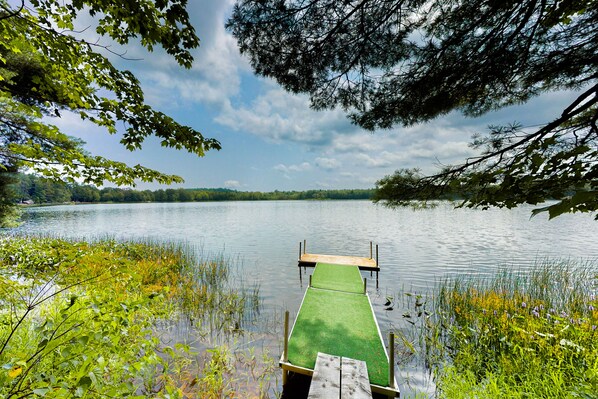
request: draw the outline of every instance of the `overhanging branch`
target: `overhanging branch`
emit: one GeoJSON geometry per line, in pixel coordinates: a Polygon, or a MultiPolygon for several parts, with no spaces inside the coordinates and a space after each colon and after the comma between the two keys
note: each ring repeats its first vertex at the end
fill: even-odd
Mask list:
{"type": "MultiPolygon", "coordinates": [[[[451,168],[447,171],[437,174],[425,177],[424,179],[430,181],[458,175],[466,170],[476,166],[496,157],[501,157],[508,152],[516,149],[531,141],[539,139],[544,137],[555,129],[574,118],[598,103],[598,83],[582,94],[564,110],[560,117],[546,125],[536,132],[525,136],[524,138],[512,144],[482,156],[473,158],[469,158],[466,162],[458,166],[451,168]]],[[[595,125],[596,116],[593,120],[595,125]]]]}

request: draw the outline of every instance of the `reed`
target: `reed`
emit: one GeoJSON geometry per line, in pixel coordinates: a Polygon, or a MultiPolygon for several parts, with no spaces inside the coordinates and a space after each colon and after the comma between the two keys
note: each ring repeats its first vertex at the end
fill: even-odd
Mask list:
{"type": "Polygon", "coordinates": [[[588,262],[580,264],[565,260],[539,262],[531,271],[503,270],[491,278],[483,279],[458,278],[440,283],[435,295],[434,314],[425,330],[425,350],[427,362],[435,373],[439,398],[476,397],[526,397],[543,398],[566,397],[595,397],[598,380],[598,302],[596,298],[598,287],[598,273],[595,263],[588,262]]]}
{"type": "MultiPolygon", "coordinates": [[[[227,356],[213,359],[217,352],[227,353],[226,346],[208,354],[209,362],[198,362],[196,349],[173,340],[167,328],[175,324],[193,325],[194,333],[242,335],[245,323],[260,312],[259,286],[246,287],[228,259],[221,256],[208,259],[198,257],[195,249],[188,245],[147,240],[123,242],[106,237],[89,242],[48,237],[0,236],[0,364],[0,396],[11,398],[30,396],[61,397],[69,396],[118,397],[132,395],[163,397],[181,397],[202,387],[201,397],[217,397],[223,393],[222,386],[210,383],[225,378],[224,384],[232,389],[246,389],[239,383],[242,373],[235,373],[236,363],[230,360],[228,368],[219,366],[227,356]]],[[[252,370],[256,377],[254,387],[262,387],[272,373],[269,363],[253,357],[252,370]]],[[[259,397],[267,395],[259,388],[259,397]]]]}

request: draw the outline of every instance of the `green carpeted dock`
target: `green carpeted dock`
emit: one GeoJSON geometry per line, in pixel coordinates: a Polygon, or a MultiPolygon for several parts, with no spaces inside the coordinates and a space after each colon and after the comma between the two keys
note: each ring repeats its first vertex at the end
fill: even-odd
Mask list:
{"type": "Polygon", "coordinates": [[[311,285],[312,288],[316,288],[334,291],[338,291],[350,293],[363,294],[364,292],[363,281],[359,269],[355,266],[343,266],[334,264],[318,263],[317,267],[315,268],[312,276],[311,285]]]}
{"type": "Polygon", "coordinates": [[[298,314],[288,340],[287,351],[281,360],[282,370],[310,374],[314,368],[318,352],[359,360],[366,361],[368,374],[373,391],[392,396],[399,395],[393,375],[389,369],[389,359],[368,295],[364,291],[364,284],[358,266],[341,265],[318,263],[313,273],[310,285],[307,289],[298,314]]]}

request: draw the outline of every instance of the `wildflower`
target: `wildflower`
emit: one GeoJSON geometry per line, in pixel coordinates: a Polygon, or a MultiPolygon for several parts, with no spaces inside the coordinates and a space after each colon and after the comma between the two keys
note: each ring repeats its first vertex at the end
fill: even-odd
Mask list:
{"type": "Polygon", "coordinates": [[[534,308],[531,313],[533,313],[531,314],[535,317],[539,317],[539,311],[538,313],[537,308],[534,308]]]}
{"type": "Polygon", "coordinates": [[[592,331],[594,331],[598,328],[597,327],[596,325],[592,325],[592,331]]]}
{"type": "Polygon", "coordinates": [[[561,312],[561,317],[563,318],[567,318],[568,316],[568,314],[564,311],[561,312]]]}
{"type": "Polygon", "coordinates": [[[493,313],[494,316],[497,316],[497,310],[494,310],[493,313]]]}
{"type": "Polygon", "coordinates": [[[595,309],[596,308],[592,305],[589,305],[588,308],[589,311],[594,311],[595,309]]]}
{"type": "Polygon", "coordinates": [[[522,302],[521,305],[522,308],[526,308],[527,306],[526,302],[522,302]]]}
{"type": "Polygon", "coordinates": [[[544,305],[542,304],[540,304],[539,307],[540,310],[544,310],[544,305]]]}

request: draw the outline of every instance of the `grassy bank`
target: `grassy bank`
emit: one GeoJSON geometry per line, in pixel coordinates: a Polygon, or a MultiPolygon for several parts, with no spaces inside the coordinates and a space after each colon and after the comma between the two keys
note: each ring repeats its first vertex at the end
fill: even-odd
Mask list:
{"type": "Polygon", "coordinates": [[[598,398],[598,302],[596,295],[598,288],[598,272],[595,264],[575,265],[568,262],[547,262],[526,273],[502,272],[488,280],[460,279],[443,282],[435,294],[434,312],[422,325],[425,329],[426,361],[434,372],[438,398],[598,398]]]}
{"type": "Polygon", "coordinates": [[[199,337],[211,334],[243,334],[246,318],[259,309],[258,288],[245,289],[232,282],[230,263],[223,258],[201,261],[190,249],[183,246],[145,242],[119,242],[112,240],[101,240],[91,243],[39,237],[0,237],[0,396],[8,398],[39,397],[188,397],[214,398],[240,396],[262,397],[268,393],[273,367],[267,358],[256,357],[254,353],[234,353],[222,346],[199,352],[185,343],[176,341],[162,326],[182,323],[193,328],[199,337]]]}

